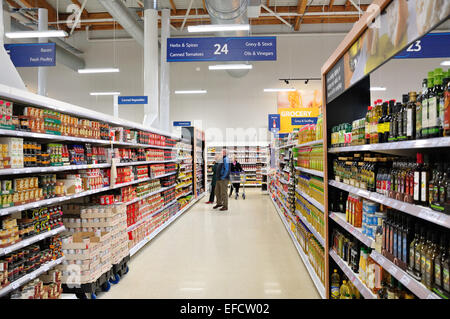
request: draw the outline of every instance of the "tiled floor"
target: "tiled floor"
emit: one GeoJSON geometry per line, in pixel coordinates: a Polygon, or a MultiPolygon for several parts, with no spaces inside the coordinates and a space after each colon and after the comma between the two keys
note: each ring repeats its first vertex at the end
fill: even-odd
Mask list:
{"type": "Polygon", "coordinates": [[[109,292],[99,294],[99,298],[256,298],[320,298],[292,242],[272,204],[268,195],[262,195],[260,188],[246,190],[247,200],[231,198],[228,212],[221,212],[212,209],[212,205],[205,205],[206,197],[202,199],[133,257],[129,265],[130,271],[117,285],[113,285],[109,292]]]}

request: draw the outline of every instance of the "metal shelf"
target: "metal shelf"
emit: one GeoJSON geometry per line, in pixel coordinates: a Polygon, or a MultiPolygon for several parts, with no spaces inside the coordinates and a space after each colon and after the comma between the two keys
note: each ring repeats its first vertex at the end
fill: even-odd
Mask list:
{"type": "Polygon", "coordinates": [[[0,297],[3,296],[20,287],[41,275],[62,262],[65,258],[66,257],[61,257],[61,258],[46,263],[40,266],[39,268],[32,272],[23,276],[2,289],[0,289],[0,297]]]}
{"type": "Polygon", "coordinates": [[[390,198],[386,196],[377,193],[364,190],[339,182],[330,179],[329,184],[330,185],[357,195],[371,200],[393,208],[395,209],[428,221],[445,227],[450,229],[450,216],[443,213],[436,212],[429,208],[418,205],[411,204],[390,198]]]}
{"type": "Polygon", "coordinates": [[[295,147],[298,148],[308,146],[314,145],[323,144],[323,139],[319,140],[303,143],[301,144],[296,144],[295,147]]]}
{"type": "Polygon", "coordinates": [[[323,205],[316,200],[305,193],[301,190],[297,188],[295,189],[297,193],[298,194],[304,198],[309,202],[315,206],[317,208],[323,212],[325,212],[325,209],[323,205]]]}
{"type": "Polygon", "coordinates": [[[170,160],[152,161],[140,161],[124,163],[117,163],[116,165],[117,167],[126,166],[132,166],[141,165],[154,164],[167,163],[176,162],[179,160],[177,159],[173,159],[175,160],[170,160]]]}
{"type": "Polygon", "coordinates": [[[431,148],[435,148],[450,147],[450,137],[439,137],[437,138],[422,139],[416,140],[404,141],[387,143],[373,144],[368,144],[355,146],[339,147],[333,147],[328,150],[329,153],[351,152],[360,151],[384,151],[393,150],[414,149],[431,148]]]}
{"type": "Polygon", "coordinates": [[[135,180],[130,182],[117,184],[113,186],[104,187],[99,189],[91,190],[78,193],[66,196],[57,197],[50,199],[32,202],[27,204],[15,206],[7,208],[0,209],[0,216],[8,215],[18,211],[40,207],[55,204],[77,198],[87,196],[98,193],[131,185],[160,178],[172,175],[176,173],[174,172],[166,174],[160,176],[135,180]]]}
{"type": "Polygon", "coordinates": [[[303,251],[295,236],[292,232],[284,217],[276,203],[271,196],[271,200],[286,229],[292,240],[294,245],[304,264],[317,290],[322,298],[324,300],[326,295],[325,292],[325,288],[323,284],[315,272],[307,256],[303,251]]]}
{"type": "Polygon", "coordinates": [[[35,236],[22,240],[19,242],[10,246],[4,248],[0,248],[0,256],[6,255],[12,252],[42,240],[49,237],[53,236],[66,230],[67,229],[63,226],[45,232],[35,236]]]}
{"type": "Polygon", "coordinates": [[[361,294],[365,299],[378,299],[377,295],[374,294],[361,280],[358,275],[354,273],[344,260],[339,257],[335,251],[331,249],[329,253],[330,255],[338,265],[345,274],[350,281],[354,284],[361,294]]]}
{"type": "Polygon", "coordinates": [[[329,216],[332,219],[351,234],[364,244],[370,248],[374,248],[374,240],[371,238],[363,234],[360,228],[355,227],[346,221],[345,216],[345,214],[341,213],[331,212],[329,216]]]}
{"type": "Polygon", "coordinates": [[[295,169],[306,173],[321,177],[323,178],[324,176],[324,172],[316,170],[304,168],[302,167],[295,167],[295,169]]]}
{"type": "Polygon", "coordinates": [[[324,248],[325,246],[325,241],[321,234],[315,229],[313,225],[311,225],[307,219],[296,209],[295,212],[296,214],[307,227],[313,234],[315,237],[324,248]]]}
{"type": "Polygon", "coordinates": [[[147,237],[130,249],[130,256],[132,256],[135,254],[149,242],[158,235],[161,231],[167,227],[180,216],[186,211],[190,208],[206,194],[204,193],[194,199],[186,206],[162,225],[160,226],[147,237]]]}
{"type": "Polygon", "coordinates": [[[58,166],[38,167],[34,167],[10,169],[0,169],[0,175],[11,175],[21,174],[44,173],[49,173],[62,171],[73,170],[87,169],[106,168],[111,167],[111,164],[107,163],[102,164],[98,164],[76,165],[58,166]]]}
{"type": "Polygon", "coordinates": [[[144,199],[156,194],[157,194],[164,191],[175,187],[175,185],[171,185],[173,186],[166,187],[162,187],[162,188],[158,190],[145,195],[134,199],[127,202],[121,203],[122,204],[129,205],[144,199]]]}
{"type": "Polygon", "coordinates": [[[373,250],[370,256],[375,261],[412,292],[421,299],[441,299],[440,297],[429,290],[421,283],[417,281],[408,274],[385,257],[377,251],[373,250]]]}

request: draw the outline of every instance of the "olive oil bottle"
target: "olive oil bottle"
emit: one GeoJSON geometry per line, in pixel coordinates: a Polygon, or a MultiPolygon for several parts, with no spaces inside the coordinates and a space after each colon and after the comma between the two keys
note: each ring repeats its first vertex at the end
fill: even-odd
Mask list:
{"type": "Polygon", "coordinates": [[[424,79],[422,83],[422,91],[418,98],[417,102],[416,111],[416,139],[418,139],[422,138],[422,113],[424,98],[426,96],[427,84],[428,80],[424,79]]]}
{"type": "Polygon", "coordinates": [[[434,84],[434,74],[432,71],[428,73],[427,89],[423,97],[422,104],[422,132],[421,137],[424,138],[428,138],[429,132],[429,96],[433,88],[434,84]]]}

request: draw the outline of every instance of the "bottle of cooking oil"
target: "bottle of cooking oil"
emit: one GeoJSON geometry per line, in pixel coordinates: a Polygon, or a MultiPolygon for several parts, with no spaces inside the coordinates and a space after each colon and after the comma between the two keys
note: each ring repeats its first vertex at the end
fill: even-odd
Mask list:
{"type": "Polygon", "coordinates": [[[339,299],[340,297],[340,277],[336,269],[334,269],[333,273],[331,276],[331,299],[339,299]]]}
{"type": "Polygon", "coordinates": [[[349,285],[348,285],[346,280],[343,280],[343,283],[340,288],[340,299],[352,299],[351,292],[349,285]]]}

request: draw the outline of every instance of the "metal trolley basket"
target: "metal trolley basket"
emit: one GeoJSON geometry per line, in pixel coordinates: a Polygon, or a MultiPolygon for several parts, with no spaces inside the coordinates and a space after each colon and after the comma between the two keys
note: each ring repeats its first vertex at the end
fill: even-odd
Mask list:
{"type": "MultiPolygon", "coordinates": [[[[245,201],[245,190],[246,176],[245,172],[231,172],[230,175],[230,180],[231,184],[230,187],[233,187],[232,183],[242,183],[242,197],[245,201]]],[[[236,192],[235,197],[236,200],[238,198],[238,194],[236,192]]]]}

